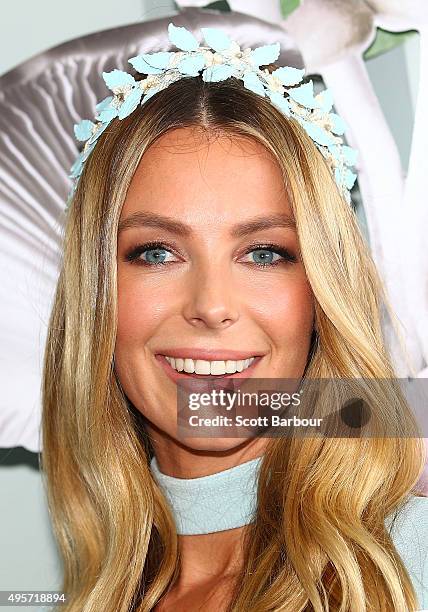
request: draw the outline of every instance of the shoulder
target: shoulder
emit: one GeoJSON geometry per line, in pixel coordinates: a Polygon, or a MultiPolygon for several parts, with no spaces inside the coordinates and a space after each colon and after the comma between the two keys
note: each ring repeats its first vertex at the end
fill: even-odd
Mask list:
{"type": "Polygon", "coordinates": [[[419,599],[420,609],[428,608],[428,497],[419,497],[411,495],[398,512],[387,518],[385,524],[389,527],[389,531],[395,546],[403,561],[410,576],[419,599]]]}

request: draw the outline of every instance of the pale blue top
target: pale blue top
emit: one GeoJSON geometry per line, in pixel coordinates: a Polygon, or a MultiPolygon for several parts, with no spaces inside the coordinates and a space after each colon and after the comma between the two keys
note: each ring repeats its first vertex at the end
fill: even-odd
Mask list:
{"type": "MultiPolygon", "coordinates": [[[[181,535],[192,535],[209,533],[226,530],[247,525],[252,521],[256,507],[258,469],[262,456],[226,470],[203,477],[187,479],[173,477],[160,473],[155,456],[150,463],[152,473],[170,504],[177,527],[177,533],[181,535]]],[[[386,524],[391,530],[391,537],[407,569],[418,597],[420,606],[418,610],[428,610],[428,498],[412,497],[399,513],[391,529],[392,517],[386,518],[386,524]]]]}
{"type": "MultiPolygon", "coordinates": [[[[419,610],[428,610],[428,498],[412,496],[399,513],[392,527],[391,536],[399,554],[403,561],[410,576],[418,598],[420,606],[419,610]]],[[[385,523],[390,526],[391,520],[389,516],[385,523]]]]}

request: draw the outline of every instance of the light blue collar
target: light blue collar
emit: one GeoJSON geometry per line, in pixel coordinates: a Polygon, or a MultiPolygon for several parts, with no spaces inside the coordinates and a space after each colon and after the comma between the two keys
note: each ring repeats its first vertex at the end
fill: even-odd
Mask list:
{"type": "Polygon", "coordinates": [[[252,522],[256,510],[258,474],[262,457],[256,458],[228,469],[206,476],[188,479],[174,477],[161,473],[154,455],[149,465],[153,475],[162,490],[172,509],[179,535],[192,535],[212,533],[244,526],[252,522]]]}

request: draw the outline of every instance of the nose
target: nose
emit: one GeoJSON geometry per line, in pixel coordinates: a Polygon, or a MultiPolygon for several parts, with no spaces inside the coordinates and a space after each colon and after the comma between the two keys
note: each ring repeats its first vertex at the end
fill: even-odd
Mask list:
{"type": "Polygon", "coordinates": [[[183,315],[193,327],[203,328],[222,329],[234,324],[239,319],[238,302],[238,295],[234,289],[230,271],[225,263],[217,261],[209,263],[193,272],[190,285],[186,286],[186,298],[183,315]]]}

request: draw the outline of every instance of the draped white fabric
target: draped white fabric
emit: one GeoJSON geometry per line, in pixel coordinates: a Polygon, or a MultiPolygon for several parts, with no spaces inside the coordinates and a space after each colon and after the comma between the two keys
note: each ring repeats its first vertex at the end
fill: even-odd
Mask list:
{"type": "Polygon", "coordinates": [[[65,203],[70,184],[68,177],[69,170],[78,152],[72,126],[81,119],[93,117],[95,104],[109,93],[101,76],[103,72],[116,68],[130,70],[127,59],[142,52],[151,52],[168,49],[167,25],[171,21],[198,33],[200,27],[221,27],[244,48],[280,41],[281,48],[280,64],[303,68],[302,58],[282,28],[247,15],[189,8],[174,16],[100,32],[68,42],[35,57],[0,77],[0,377],[2,393],[0,400],[0,447],[22,446],[33,452],[40,451],[41,378],[48,321],[60,265],[65,203]]]}

